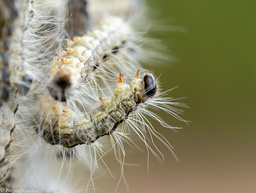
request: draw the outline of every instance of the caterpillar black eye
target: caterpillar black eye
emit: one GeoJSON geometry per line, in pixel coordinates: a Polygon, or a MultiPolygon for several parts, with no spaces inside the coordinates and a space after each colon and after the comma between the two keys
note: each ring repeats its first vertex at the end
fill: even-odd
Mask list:
{"type": "Polygon", "coordinates": [[[156,93],[156,82],[154,76],[151,74],[146,74],[143,79],[144,83],[145,95],[149,97],[153,97],[156,93]]]}

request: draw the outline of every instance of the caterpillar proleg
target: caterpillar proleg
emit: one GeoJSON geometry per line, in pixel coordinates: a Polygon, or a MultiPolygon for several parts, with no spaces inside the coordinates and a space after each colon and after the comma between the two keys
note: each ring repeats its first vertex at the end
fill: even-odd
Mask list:
{"type": "MultiPolygon", "coordinates": [[[[172,152],[172,147],[168,140],[156,130],[149,119],[153,119],[159,122],[161,126],[171,129],[179,129],[170,125],[151,109],[157,109],[163,111],[179,120],[184,121],[179,115],[182,111],[174,108],[186,106],[167,96],[168,91],[162,93],[157,76],[142,66],[141,62],[143,58],[150,60],[151,56],[147,54],[141,46],[142,38],[130,22],[132,15],[143,5],[140,1],[128,0],[121,3],[117,1],[53,0],[32,0],[21,2],[12,0],[12,7],[7,12],[11,14],[7,19],[0,18],[0,25],[12,32],[1,37],[1,54],[0,69],[2,73],[0,80],[0,101],[1,105],[0,120],[0,171],[2,183],[1,187],[11,186],[12,188],[27,187],[34,187],[39,192],[87,192],[91,190],[95,192],[94,177],[101,168],[99,161],[105,165],[103,158],[107,152],[113,151],[113,155],[120,164],[122,178],[125,161],[125,152],[124,143],[134,144],[132,132],[139,137],[143,142],[147,151],[158,157],[163,155],[153,140],[159,140],[172,152]],[[106,6],[104,11],[98,6],[114,2],[118,7],[106,6]],[[8,175],[9,170],[15,179],[12,183],[8,175]],[[10,30],[16,25],[15,31],[10,30]],[[11,75],[5,76],[6,71],[11,75]],[[23,5],[16,10],[19,4],[23,5]],[[11,42],[6,41],[11,37],[11,42]]],[[[0,1],[0,5],[8,5],[4,1],[0,1]]]]}

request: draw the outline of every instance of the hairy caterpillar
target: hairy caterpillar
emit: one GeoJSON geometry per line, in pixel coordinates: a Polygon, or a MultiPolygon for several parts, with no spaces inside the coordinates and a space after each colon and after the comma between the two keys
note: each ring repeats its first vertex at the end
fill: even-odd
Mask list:
{"type": "MultiPolygon", "coordinates": [[[[74,19],[67,20],[67,10],[75,11],[79,8],[75,6],[67,7],[72,1],[49,0],[45,1],[29,1],[25,14],[21,18],[25,19],[25,27],[20,40],[24,45],[23,49],[24,69],[21,64],[19,68],[31,71],[33,82],[30,90],[26,96],[18,98],[19,107],[16,118],[16,128],[12,136],[10,156],[11,164],[15,166],[13,173],[15,180],[11,187],[37,187],[40,192],[46,191],[77,192],[80,187],[73,181],[73,176],[78,176],[87,170],[87,179],[79,178],[83,185],[81,193],[94,188],[93,174],[97,172],[98,162],[105,154],[109,149],[113,149],[116,158],[121,165],[121,172],[124,165],[125,150],[122,142],[133,143],[131,139],[125,134],[133,131],[143,141],[147,150],[157,156],[162,154],[155,144],[154,139],[161,140],[172,152],[172,145],[157,131],[146,117],[150,117],[158,121],[164,127],[175,129],[164,121],[156,114],[148,109],[150,107],[157,108],[164,111],[178,119],[183,120],[177,115],[182,112],[172,106],[185,106],[166,96],[166,92],[161,92],[154,76],[142,67],[138,61],[141,57],[141,49],[138,43],[140,38],[127,20],[121,18],[120,12],[112,16],[110,9],[108,15],[96,17],[97,10],[91,10],[91,13],[87,12],[87,2],[78,0],[82,5],[79,10],[78,18],[83,18],[79,25],[74,25],[74,19]],[[69,36],[76,35],[72,40],[67,40],[67,47],[65,52],[63,48],[66,30],[69,36]],[[74,172],[75,165],[82,165],[83,170],[74,172]],[[144,74],[142,79],[139,74],[138,69],[144,74]],[[124,84],[123,75],[126,80],[129,84],[124,84]],[[106,141],[111,142],[109,147],[106,141]],[[59,49],[58,56],[55,55],[59,49]]],[[[30,85],[31,79],[27,72],[22,85],[25,95],[30,85]]],[[[3,141],[11,138],[2,135],[3,141]]],[[[11,68],[11,72],[20,72],[11,68]]],[[[7,171],[3,166],[0,171],[7,171]]],[[[4,116],[9,112],[2,111],[4,116]]],[[[12,82],[19,82],[17,78],[12,82]]],[[[126,11],[125,17],[129,17],[126,11]]]]}
{"type": "Polygon", "coordinates": [[[1,71],[0,82],[1,82],[0,89],[0,135],[1,133],[0,140],[0,182],[4,181],[2,185],[4,187],[9,187],[12,180],[10,172],[12,167],[11,163],[10,152],[10,147],[12,140],[12,134],[14,130],[15,126],[14,114],[15,114],[18,108],[18,102],[17,95],[26,95],[30,87],[32,80],[29,72],[25,68],[25,60],[23,54],[23,35],[25,28],[25,11],[27,7],[27,0],[21,2],[9,1],[0,1],[0,50],[1,54],[0,59],[0,67],[1,71]]]}
{"type": "Polygon", "coordinates": [[[143,80],[139,78],[139,71],[138,71],[133,81],[128,85],[123,83],[123,77],[120,73],[118,84],[114,92],[114,95],[105,100],[101,98],[102,105],[94,110],[93,114],[89,116],[82,113],[77,114],[71,110],[60,104],[52,105],[49,98],[47,99],[48,103],[46,107],[41,107],[42,111],[46,114],[43,132],[44,139],[53,144],[61,144],[66,147],[73,147],[79,144],[86,144],[88,145],[96,141],[99,137],[110,134],[115,131],[119,124],[120,124],[126,119],[132,111],[135,111],[138,105],[146,101],[148,97],[153,97],[156,91],[156,84],[153,75],[147,73],[144,77],[143,80]],[[52,106],[53,112],[48,108],[52,106]],[[50,116],[54,113],[53,117],[50,116]],[[89,117],[89,119],[85,118],[89,117]]]}

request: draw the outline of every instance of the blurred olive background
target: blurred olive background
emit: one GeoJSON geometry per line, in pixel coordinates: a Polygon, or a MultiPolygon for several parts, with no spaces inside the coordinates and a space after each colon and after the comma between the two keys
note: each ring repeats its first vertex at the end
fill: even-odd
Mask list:
{"type": "MultiPolygon", "coordinates": [[[[180,85],[180,86],[169,94],[174,97],[188,97],[180,101],[187,104],[190,108],[185,110],[183,118],[190,121],[189,126],[173,119],[163,114],[163,118],[173,125],[184,127],[177,134],[159,126],[155,127],[174,145],[179,162],[175,160],[173,156],[164,146],[159,143],[159,147],[165,156],[165,161],[161,164],[151,154],[149,172],[146,168],[146,154],[139,152],[127,155],[126,162],[139,163],[140,167],[125,166],[125,174],[131,193],[243,193],[256,193],[256,104],[256,0],[250,0],[243,1],[233,0],[148,0],[148,6],[156,12],[148,13],[155,21],[165,19],[175,18],[174,22],[169,22],[170,25],[182,26],[187,29],[187,33],[165,31],[149,34],[149,36],[161,39],[168,48],[168,53],[178,58],[178,62],[168,62],[161,66],[157,65],[150,67],[156,74],[161,75],[160,80],[164,90],[180,85]]],[[[126,192],[125,187],[122,182],[117,192],[126,192]]]]}

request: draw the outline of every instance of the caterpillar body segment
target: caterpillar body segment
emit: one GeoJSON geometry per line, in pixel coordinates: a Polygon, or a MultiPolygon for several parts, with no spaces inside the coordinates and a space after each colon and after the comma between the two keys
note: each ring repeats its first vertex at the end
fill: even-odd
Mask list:
{"type": "MultiPolygon", "coordinates": [[[[130,84],[125,84],[123,80],[123,75],[120,74],[118,83],[113,95],[105,99],[99,98],[102,104],[91,113],[90,114],[83,112],[76,113],[59,102],[52,99],[47,98],[47,100],[52,100],[54,105],[50,108],[49,104],[42,103],[42,109],[45,115],[44,122],[42,126],[43,138],[48,142],[52,144],[60,144],[66,147],[73,147],[80,144],[86,144],[88,145],[94,142],[100,137],[114,132],[120,123],[121,124],[128,117],[131,112],[136,110],[137,106],[141,103],[145,102],[148,97],[146,89],[148,89],[148,84],[145,84],[144,80],[139,78],[138,71],[135,77],[130,84]],[[50,113],[46,112],[51,108],[50,113]]],[[[143,78],[147,77],[152,75],[146,74],[143,78]]]]}

